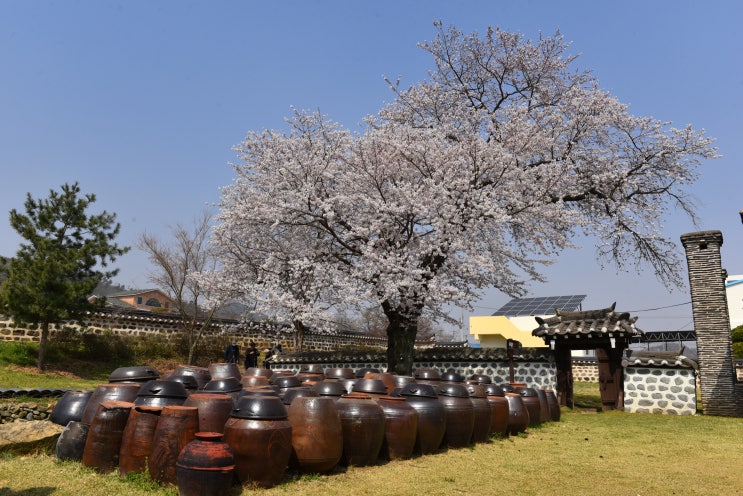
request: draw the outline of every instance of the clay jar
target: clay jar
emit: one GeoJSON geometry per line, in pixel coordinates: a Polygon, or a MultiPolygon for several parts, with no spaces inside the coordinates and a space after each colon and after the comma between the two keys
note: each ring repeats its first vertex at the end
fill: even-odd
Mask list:
{"type": "Polygon", "coordinates": [[[385,422],[383,410],[369,395],[353,392],[343,396],[335,403],[340,417],[343,433],[343,451],[340,464],[346,466],[364,466],[374,464],[378,458],[384,438],[385,422]]]}
{"type": "Polygon", "coordinates": [[[487,400],[490,405],[492,414],[491,421],[491,436],[495,435],[503,437],[508,435],[509,408],[507,399],[505,397],[505,393],[500,386],[493,384],[484,385],[487,396],[487,400]]]}
{"type": "Polygon", "coordinates": [[[329,397],[296,397],[288,408],[288,419],[292,428],[291,433],[293,452],[292,458],[303,471],[311,473],[326,473],[333,469],[340,461],[343,450],[343,431],[335,400],[329,397]]]}
{"type": "Polygon", "coordinates": [[[120,367],[114,370],[109,376],[109,383],[128,382],[138,382],[143,383],[151,380],[155,380],[159,378],[159,374],[153,367],[147,366],[130,366],[126,367],[120,367]]]}
{"type": "Polygon", "coordinates": [[[254,483],[265,488],[274,486],[282,480],[292,452],[292,429],[286,408],[278,396],[250,396],[241,397],[225,426],[224,440],[229,444],[235,454],[235,475],[242,484],[254,483]]]}
{"type": "Polygon", "coordinates": [[[353,386],[353,392],[357,393],[361,393],[372,396],[373,399],[381,396],[386,396],[388,393],[387,385],[380,379],[363,378],[356,380],[353,386]]]}
{"type": "Polygon", "coordinates": [[[204,386],[211,380],[211,376],[209,372],[208,368],[188,365],[178,365],[175,369],[172,375],[184,375],[193,376],[197,383],[197,390],[203,389],[204,386]]]}
{"type": "Polygon", "coordinates": [[[150,453],[155,430],[163,407],[153,406],[135,406],[131,410],[123,434],[119,454],[119,475],[124,476],[130,472],[140,473],[145,471],[150,453]]]}
{"type": "Polygon", "coordinates": [[[414,450],[418,427],[418,412],[401,397],[382,396],[376,399],[377,404],[382,408],[385,421],[384,438],[379,457],[386,460],[406,459],[411,457],[414,450]]]}
{"type": "Polygon", "coordinates": [[[329,368],[324,371],[325,376],[326,380],[354,379],[356,377],[354,371],[350,368],[341,367],[339,368],[329,368]]]}
{"type": "Polygon", "coordinates": [[[560,406],[554,391],[555,390],[547,389],[545,391],[545,397],[546,395],[551,421],[559,421],[561,416],[561,411],[560,406]]]}
{"type": "Polygon", "coordinates": [[[241,374],[238,365],[235,363],[226,363],[220,362],[218,363],[213,363],[209,364],[208,369],[212,380],[219,379],[223,379],[231,377],[237,378],[238,382],[241,378],[241,374]]]}
{"type": "Polygon", "coordinates": [[[319,396],[323,396],[332,397],[333,399],[337,399],[344,395],[348,393],[343,383],[339,381],[333,380],[327,380],[318,382],[312,386],[318,393],[319,396]]]}
{"type": "Polygon", "coordinates": [[[122,438],[133,403],[120,401],[105,401],[99,404],[90,426],[84,449],[82,460],[83,465],[95,468],[104,473],[109,472],[117,467],[119,460],[119,455],[122,438]]]}
{"type": "Polygon", "coordinates": [[[273,372],[271,369],[262,368],[258,367],[251,367],[246,369],[245,375],[252,376],[263,376],[269,378],[272,376],[273,372]]]}
{"type": "Polygon", "coordinates": [[[92,389],[87,391],[66,391],[55,406],[50,417],[50,421],[58,425],[67,426],[68,422],[73,421],[79,422],[82,418],[83,413],[88,402],[93,393],[92,389]]]}
{"type": "Polygon", "coordinates": [[[486,442],[491,437],[492,412],[490,404],[487,399],[486,389],[482,386],[477,384],[468,384],[466,387],[469,392],[471,401],[473,405],[474,415],[474,426],[472,434],[471,442],[476,443],[486,442]]]}
{"type": "Polygon", "coordinates": [[[195,434],[198,430],[198,411],[196,407],[172,405],[163,407],[153,437],[148,464],[149,471],[152,478],[162,483],[175,485],[177,481],[176,472],[176,462],[179,454],[183,447],[195,438],[195,434]]]}
{"type": "Polygon", "coordinates": [[[436,386],[441,383],[441,376],[438,370],[434,368],[419,368],[414,371],[413,375],[417,382],[417,383],[428,384],[436,386]]]}
{"type": "Polygon", "coordinates": [[[383,372],[377,373],[369,372],[365,374],[365,379],[372,379],[381,380],[386,386],[386,391],[388,395],[390,393],[397,387],[395,382],[394,375],[389,373],[383,372]]]}
{"type": "Polygon", "coordinates": [[[505,397],[508,403],[509,412],[508,429],[508,433],[511,435],[516,435],[526,431],[530,423],[529,413],[523,402],[521,395],[514,393],[505,393],[505,397]]]}
{"type": "Polygon", "coordinates": [[[533,427],[541,424],[541,405],[536,389],[527,387],[515,387],[513,392],[521,395],[524,405],[528,411],[529,415],[529,426],[533,427]]]}
{"type": "Polygon", "coordinates": [[[244,375],[241,379],[241,383],[244,388],[265,386],[269,385],[269,381],[268,377],[264,376],[255,375],[255,376],[244,375]]]}
{"type": "Polygon", "coordinates": [[[489,376],[485,374],[472,374],[468,379],[473,380],[477,383],[483,385],[492,383],[492,378],[489,376]]]}
{"type": "Polygon", "coordinates": [[[542,423],[551,421],[551,418],[548,401],[544,390],[539,388],[535,388],[536,393],[539,400],[540,408],[540,419],[542,423]]]}
{"type": "Polygon", "coordinates": [[[142,383],[126,382],[102,384],[97,386],[87,403],[80,421],[90,425],[100,404],[105,401],[116,401],[133,402],[136,398],[138,392],[142,383]]]}
{"type": "Polygon", "coordinates": [[[182,405],[187,406],[196,407],[198,411],[198,423],[200,431],[223,433],[225,424],[229,418],[234,407],[234,402],[232,398],[226,394],[202,392],[198,392],[190,395],[182,405]]]}
{"type": "Polygon", "coordinates": [[[444,438],[442,441],[441,447],[459,448],[468,446],[471,441],[474,428],[474,407],[472,402],[469,397],[469,393],[464,385],[453,383],[442,383],[438,388],[438,400],[444,407],[446,411],[446,428],[444,438]]]}
{"type": "Polygon", "coordinates": [[[65,428],[60,435],[55,446],[55,454],[58,459],[63,460],[68,460],[81,461],[82,459],[85,446],[90,426],[78,421],[69,421],[65,428]]]}
{"type": "Polygon", "coordinates": [[[235,464],[233,451],[228,444],[222,441],[222,434],[214,432],[197,432],[194,440],[188,443],[180,453],[176,462],[176,472],[178,491],[179,496],[221,496],[229,493],[233,481],[235,464]]]}
{"type": "Polygon", "coordinates": [[[437,451],[443,439],[446,427],[446,411],[443,405],[438,401],[436,389],[428,384],[411,383],[401,389],[400,394],[412,408],[418,412],[418,430],[414,452],[423,455],[433,453],[437,451]]]}
{"type": "Polygon", "coordinates": [[[184,385],[180,382],[168,380],[152,380],[142,384],[134,401],[135,405],[141,406],[145,405],[150,406],[182,405],[188,396],[188,393],[184,385]]]}

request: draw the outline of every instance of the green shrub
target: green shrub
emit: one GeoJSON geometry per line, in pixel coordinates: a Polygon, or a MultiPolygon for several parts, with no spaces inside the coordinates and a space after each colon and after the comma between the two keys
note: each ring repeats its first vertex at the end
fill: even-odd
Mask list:
{"type": "Polygon", "coordinates": [[[38,354],[38,343],[29,343],[11,342],[9,343],[3,343],[3,345],[0,349],[0,365],[8,365],[12,364],[22,366],[32,366],[36,365],[38,354]]]}

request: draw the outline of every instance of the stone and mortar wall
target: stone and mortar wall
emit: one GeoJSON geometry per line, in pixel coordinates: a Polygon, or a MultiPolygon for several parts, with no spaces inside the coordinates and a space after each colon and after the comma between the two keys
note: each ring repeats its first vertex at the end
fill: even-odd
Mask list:
{"type": "Polygon", "coordinates": [[[0,404],[0,424],[4,424],[19,421],[44,420],[48,419],[52,412],[56,403],[50,403],[45,405],[34,403],[8,403],[4,404],[0,404]]]}
{"type": "Polygon", "coordinates": [[[578,360],[573,357],[572,364],[573,382],[598,382],[598,363],[594,360],[578,360]]]}
{"type": "Polygon", "coordinates": [[[696,400],[696,375],[693,368],[639,367],[628,366],[624,370],[624,403],[626,412],[637,413],[654,413],[684,415],[694,415],[697,409],[696,400]]]}
{"type": "MultiPolygon", "coordinates": [[[[498,384],[508,383],[510,376],[509,362],[504,350],[474,350],[470,348],[458,348],[448,349],[435,348],[426,350],[417,350],[414,362],[413,369],[424,368],[436,368],[441,374],[452,369],[467,377],[477,373],[490,376],[493,383],[498,384]]],[[[326,354],[308,353],[301,356],[280,356],[272,363],[272,368],[299,371],[303,364],[320,363],[326,368],[339,367],[347,367],[355,371],[364,368],[375,368],[386,372],[386,359],[383,353],[367,352],[355,353],[337,352],[326,354]]],[[[556,386],[556,370],[552,356],[537,349],[525,349],[520,357],[514,360],[514,382],[523,382],[532,387],[555,390],[556,386]]]]}

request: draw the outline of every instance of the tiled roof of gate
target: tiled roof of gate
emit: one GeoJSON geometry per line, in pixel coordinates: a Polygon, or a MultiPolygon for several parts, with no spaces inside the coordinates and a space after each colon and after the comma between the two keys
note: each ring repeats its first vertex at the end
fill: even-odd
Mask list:
{"type": "Polygon", "coordinates": [[[679,350],[664,351],[629,350],[627,356],[622,359],[622,367],[632,366],[637,367],[673,367],[698,369],[698,364],[693,360],[683,355],[684,347],[679,350]]]}
{"type": "Polygon", "coordinates": [[[533,336],[544,337],[560,335],[608,336],[615,335],[629,337],[641,336],[643,332],[634,325],[638,317],[630,317],[629,313],[618,313],[614,311],[615,305],[604,309],[587,311],[565,312],[558,309],[556,317],[545,318],[535,317],[539,327],[532,331],[533,336]]]}

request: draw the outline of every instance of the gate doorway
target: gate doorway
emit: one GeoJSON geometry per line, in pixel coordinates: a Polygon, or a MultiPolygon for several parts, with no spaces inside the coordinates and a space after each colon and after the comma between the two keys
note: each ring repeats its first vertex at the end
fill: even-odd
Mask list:
{"type": "Polygon", "coordinates": [[[555,353],[557,388],[557,395],[560,406],[575,407],[573,388],[572,350],[595,350],[598,362],[599,384],[602,411],[624,409],[622,356],[630,343],[639,339],[643,332],[634,326],[638,317],[631,318],[629,313],[615,313],[615,303],[610,307],[598,310],[567,312],[556,309],[556,317],[546,318],[535,317],[540,327],[531,332],[534,336],[541,337],[555,353]]]}

